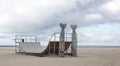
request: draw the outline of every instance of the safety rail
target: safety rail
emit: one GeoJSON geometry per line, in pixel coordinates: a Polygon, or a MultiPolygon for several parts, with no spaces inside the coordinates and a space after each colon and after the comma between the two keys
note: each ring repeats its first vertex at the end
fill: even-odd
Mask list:
{"type": "MultiPolygon", "coordinates": [[[[55,32],[57,33],[53,33],[51,36],[49,41],[59,41],[60,39],[60,32],[55,32]]],[[[71,33],[65,33],[65,41],[72,41],[72,37],[71,33]]]]}
{"type": "Polygon", "coordinates": [[[39,37],[38,39],[37,35],[15,35],[15,40],[14,38],[15,42],[15,52],[17,53],[18,52],[22,52],[21,48],[20,47],[19,43],[24,42],[39,42],[39,37]]]}
{"type": "Polygon", "coordinates": [[[16,35],[15,37],[15,41],[16,43],[23,42],[38,42],[39,40],[37,36],[38,35],[16,35]]]}

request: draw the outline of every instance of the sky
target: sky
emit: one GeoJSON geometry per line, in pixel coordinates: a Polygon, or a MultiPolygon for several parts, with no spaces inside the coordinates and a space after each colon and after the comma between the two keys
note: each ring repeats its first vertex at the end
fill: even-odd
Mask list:
{"type": "Polygon", "coordinates": [[[60,23],[66,23],[67,25],[67,29],[66,27],[65,32],[69,32],[70,33],[72,32],[70,26],[76,24],[78,27],[76,31],[78,35],[78,45],[84,45],[110,46],[120,46],[120,0],[0,0],[0,45],[14,45],[14,40],[12,40],[16,34],[32,34],[39,35],[41,44],[46,44],[49,42],[50,36],[52,33],[56,32],[60,32],[59,22],[60,23]]]}

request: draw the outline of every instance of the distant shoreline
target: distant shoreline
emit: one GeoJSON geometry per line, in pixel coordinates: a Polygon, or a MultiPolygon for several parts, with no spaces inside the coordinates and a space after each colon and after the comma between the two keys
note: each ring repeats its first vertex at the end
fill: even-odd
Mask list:
{"type": "Polygon", "coordinates": [[[15,47],[15,45],[0,45],[0,47],[15,47]]]}
{"type": "Polygon", "coordinates": [[[120,46],[77,46],[80,48],[120,48],[120,46]]]}

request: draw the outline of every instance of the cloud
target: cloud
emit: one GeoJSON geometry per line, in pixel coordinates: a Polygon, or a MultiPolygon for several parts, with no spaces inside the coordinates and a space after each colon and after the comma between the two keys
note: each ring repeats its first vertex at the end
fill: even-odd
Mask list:
{"type": "Polygon", "coordinates": [[[9,33],[10,35],[21,34],[40,34],[40,40],[44,41],[48,41],[49,40],[48,36],[55,32],[59,32],[60,30],[59,23],[66,23],[67,25],[66,32],[71,32],[69,25],[73,24],[77,24],[78,26],[78,33],[80,34],[79,37],[81,37],[79,41],[84,42],[118,42],[119,44],[119,33],[120,19],[120,1],[118,0],[102,0],[98,1],[94,0],[53,0],[51,3],[51,0],[0,0],[0,34],[1,32],[0,39],[1,39],[5,38],[4,40],[6,39],[10,39],[11,38],[6,38],[9,33]],[[104,27],[104,29],[96,29],[102,27],[99,25],[107,26],[104,24],[109,24],[110,27],[114,29],[112,30],[107,28],[109,27],[104,27]],[[119,24],[116,27],[116,28],[111,26],[113,26],[117,25],[115,24],[119,24]],[[93,29],[96,31],[91,31],[89,30],[93,29]],[[97,26],[98,27],[93,27],[93,26],[97,26]],[[80,30],[83,29],[83,32],[80,30]],[[106,31],[103,30],[106,29],[106,31]],[[85,29],[88,28],[90,29],[85,29]],[[115,29],[117,28],[117,30],[115,29]],[[91,28],[92,27],[94,28],[91,28]],[[97,31],[98,30],[100,31],[97,31]],[[102,30],[104,31],[101,31],[102,30]],[[111,34],[112,33],[114,34],[111,34]],[[4,34],[6,35],[3,35],[4,34]]]}
{"type": "Polygon", "coordinates": [[[86,5],[94,1],[95,0],[75,0],[81,4],[79,5],[86,5]]]}
{"type": "Polygon", "coordinates": [[[104,4],[100,7],[101,10],[106,12],[107,13],[116,13],[120,12],[120,1],[118,0],[112,0],[104,4]]]}
{"type": "Polygon", "coordinates": [[[89,21],[92,22],[92,21],[96,22],[102,20],[104,18],[101,14],[97,14],[93,13],[94,14],[88,14],[84,16],[85,21],[89,21]]]}
{"type": "Polygon", "coordinates": [[[119,0],[109,0],[111,1],[107,1],[107,2],[103,4],[98,7],[98,12],[104,15],[105,19],[104,18],[104,22],[108,23],[112,23],[112,24],[116,23],[120,23],[119,16],[120,18],[119,14],[120,15],[119,11],[120,13],[120,4],[119,6],[120,2],[119,0]]]}
{"type": "Polygon", "coordinates": [[[97,32],[91,31],[86,31],[88,32],[84,31],[86,32],[81,32],[79,36],[80,37],[79,40],[80,40],[79,43],[81,45],[85,43],[89,44],[90,45],[110,45],[108,46],[113,45],[119,45],[120,41],[119,38],[120,40],[119,36],[120,37],[119,33],[120,33],[120,31],[118,32],[119,31],[113,31],[107,30],[109,31],[104,31],[100,30],[102,31],[95,31],[97,32]]]}
{"type": "MultiPolygon", "coordinates": [[[[21,33],[28,33],[40,32],[37,30],[43,31],[51,28],[54,29],[54,26],[55,28],[57,24],[58,26],[60,22],[62,22],[70,24],[78,24],[80,27],[103,24],[105,23],[109,23],[112,19],[113,21],[111,23],[114,21],[119,21],[119,15],[115,15],[105,14],[100,10],[103,10],[105,12],[111,11],[109,7],[111,7],[111,5],[113,5],[117,6],[114,12],[118,12],[119,10],[119,2],[118,0],[114,0],[110,1],[105,0],[105,2],[102,0],[98,2],[97,2],[94,0],[68,0],[70,1],[64,0],[54,0],[52,3],[50,0],[46,0],[42,1],[38,0],[32,1],[34,0],[17,0],[19,1],[14,0],[12,1],[6,0],[0,2],[0,30],[1,30],[0,32],[4,32],[21,33]],[[111,17],[114,15],[115,18],[111,17]]],[[[114,10],[113,8],[112,10],[114,10]]]]}
{"type": "Polygon", "coordinates": [[[47,19],[53,15],[57,13],[59,13],[63,11],[66,11],[70,9],[74,6],[74,1],[72,0],[67,1],[59,0],[55,0],[51,2],[50,0],[46,0],[42,1],[36,0],[35,1],[31,0],[17,0],[19,1],[13,0],[14,1],[4,0],[6,1],[1,1],[0,3],[1,5],[0,9],[1,7],[0,12],[0,28],[5,30],[1,30],[4,32],[9,31],[7,32],[11,31],[16,32],[14,31],[18,32],[31,31],[35,29],[36,27],[37,29],[39,25],[40,26],[41,29],[43,25],[44,27],[45,23],[50,23],[45,21],[47,20],[47,19]]]}

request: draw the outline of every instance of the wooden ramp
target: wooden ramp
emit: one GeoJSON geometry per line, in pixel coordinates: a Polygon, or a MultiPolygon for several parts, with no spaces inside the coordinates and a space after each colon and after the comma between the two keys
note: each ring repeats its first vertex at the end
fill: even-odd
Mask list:
{"type": "MultiPolygon", "coordinates": [[[[44,49],[42,47],[40,44],[41,43],[36,42],[38,43],[32,42],[22,42],[20,43],[20,47],[24,53],[29,54],[41,56],[52,54],[59,54],[59,41],[50,41],[47,47],[44,49]]],[[[72,42],[67,41],[66,43],[65,41],[65,52],[67,50],[72,42]]]]}
{"type": "MultiPolygon", "coordinates": [[[[55,41],[50,41],[47,47],[43,52],[42,54],[50,54],[48,53],[55,54],[53,53],[58,54],[59,54],[59,41],[53,42],[55,41]]],[[[72,42],[67,41],[66,43],[65,41],[65,52],[67,50],[72,42]]]]}

